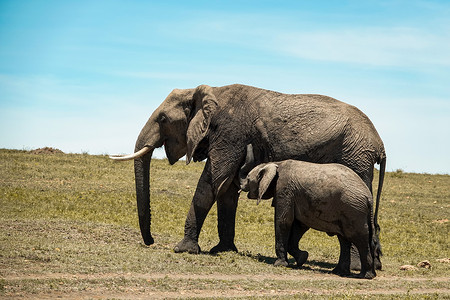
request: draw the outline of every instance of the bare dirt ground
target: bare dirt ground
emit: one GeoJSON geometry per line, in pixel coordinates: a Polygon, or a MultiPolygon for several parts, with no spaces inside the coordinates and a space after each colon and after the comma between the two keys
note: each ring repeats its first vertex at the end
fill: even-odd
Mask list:
{"type": "MultiPolygon", "coordinates": [[[[333,296],[336,291],[315,287],[302,288],[302,282],[320,282],[324,281],[344,283],[353,280],[325,274],[277,276],[271,275],[234,275],[212,274],[205,275],[191,274],[139,274],[135,273],[117,274],[53,274],[49,274],[30,274],[22,276],[6,276],[1,279],[11,282],[19,282],[25,280],[52,280],[62,285],[71,281],[98,281],[116,279],[128,281],[143,281],[149,284],[156,281],[167,280],[183,281],[187,280],[201,281],[214,279],[216,281],[233,283],[235,287],[231,289],[209,288],[204,288],[170,291],[153,290],[145,287],[132,285],[119,291],[113,291],[108,287],[92,287],[82,291],[52,291],[37,293],[22,293],[15,295],[5,295],[2,299],[20,298],[29,299],[54,299],[58,298],[71,299],[164,299],[187,298],[230,298],[253,297],[273,297],[306,296],[310,295],[319,296],[333,296]],[[251,281],[257,284],[267,280],[290,282],[293,287],[287,290],[273,289],[247,290],[234,282],[251,281]]],[[[361,290],[348,291],[348,296],[373,296],[426,295],[435,294],[437,298],[450,298],[449,277],[419,278],[403,278],[391,276],[380,276],[374,280],[381,284],[377,287],[361,290]],[[442,286],[441,288],[428,288],[412,289],[405,286],[419,285],[430,280],[442,286]],[[383,282],[389,283],[393,281],[401,282],[405,287],[392,289],[383,287],[383,282]]]]}

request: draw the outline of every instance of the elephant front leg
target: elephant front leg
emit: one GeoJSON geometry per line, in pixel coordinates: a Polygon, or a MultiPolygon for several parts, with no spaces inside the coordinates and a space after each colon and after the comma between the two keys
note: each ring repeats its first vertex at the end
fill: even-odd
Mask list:
{"type": "Polygon", "coordinates": [[[213,190],[211,184],[210,167],[209,160],[207,162],[200,178],[186,219],[184,237],[174,248],[174,252],[178,253],[183,252],[187,252],[197,254],[201,252],[198,242],[199,235],[204,221],[214,202],[213,190]]]}
{"type": "Polygon", "coordinates": [[[237,252],[238,251],[234,243],[235,231],[235,221],[239,195],[238,188],[235,184],[231,183],[227,191],[224,192],[217,200],[218,221],[218,225],[219,243],[210,250],[210,253],[214,254],[220,252],[233,251],[237,252]]]}
{"type": "Polygon", "coordinates": [[[274,219],[275,225],[275,247],[277,259],[274,264],[274,266],[288,266],[287,254],[288,252],[289,246],[293,246],[293,243],[297,242],[297,250],[298,248],[298,240],[295,238],[290,240],[290,235],[293,228],[294,218],[294,213],[292,207],[285,202],[278,199],[274,199],[275,207],[275,215],[274,219]]]}

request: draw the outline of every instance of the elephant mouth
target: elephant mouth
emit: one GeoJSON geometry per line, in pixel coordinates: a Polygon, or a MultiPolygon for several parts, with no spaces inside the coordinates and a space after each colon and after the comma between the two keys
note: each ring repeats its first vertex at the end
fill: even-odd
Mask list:
{"type": "Polygon", "coordinates": [[[165,153],[170,165],[172,165],[176,163],[179,159],[180,157],[174,153],[171,148],[169,144],[168,146],[167,140],[164,140],[162,144],[164,147],[165,153]]]}

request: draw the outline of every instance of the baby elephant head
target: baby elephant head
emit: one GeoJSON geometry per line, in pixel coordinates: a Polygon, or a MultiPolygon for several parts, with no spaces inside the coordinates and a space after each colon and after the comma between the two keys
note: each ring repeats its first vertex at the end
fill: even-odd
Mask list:
{"type": "Polygon", "coordinates": [[[274,196],[275,184],[275,179],[278,174],[278,165],[274,163],[268,163],[264,164],[261,164],[252,169],[248,174],[245,188],[249,189],[248,190],[248,199],[257,199],[257,205],[263,199],[268,199],[274,196]]]}

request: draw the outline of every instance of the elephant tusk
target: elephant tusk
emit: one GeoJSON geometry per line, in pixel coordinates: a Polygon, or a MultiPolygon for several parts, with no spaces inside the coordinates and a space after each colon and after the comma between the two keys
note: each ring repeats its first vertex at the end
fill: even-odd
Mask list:
{"type": "Polygon", "coordinates": [[[139,151],[132,154],[126,155],[114,155],[108,156],[112,159],[118,161],[124,161],[136,159],[144,155],[150,151],[153,148],[146,146],[139,150],[139,151]]]}

